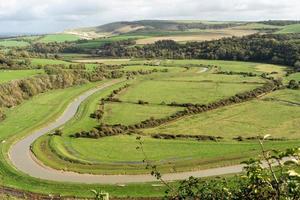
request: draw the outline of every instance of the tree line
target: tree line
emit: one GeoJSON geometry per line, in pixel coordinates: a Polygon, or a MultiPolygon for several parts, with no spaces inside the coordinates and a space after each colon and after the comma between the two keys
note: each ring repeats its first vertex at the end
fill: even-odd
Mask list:
{"type": "Polygon", "coordinates": [[[262,35],[258,34],[248,36],[240,37],[224,38],[219,40],[200,42],[189,42],[185,44],[180,44],[170,40],[158,41],[153,44],[150,44],[142,46],[106,45],[98,51],[98,56],[109,57],[127,57],[150,58],[188,59],[211,59],[250,61],[280,64],[294,67],[300,69],[300,46],[293,41],[300,39],[300,35],[298,34],[275,35],[271,34],[262,35]]]}

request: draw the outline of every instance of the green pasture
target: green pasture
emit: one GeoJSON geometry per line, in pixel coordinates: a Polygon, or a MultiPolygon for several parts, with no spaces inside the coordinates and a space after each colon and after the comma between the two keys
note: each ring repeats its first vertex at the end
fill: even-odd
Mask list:
{"type": "MultiPolygon", "coordinates": [[[[106,137],[98,140],[92,139],[78,139],[54,136],[44,136],[36,141],[34,145],[33,151],[38,158],[46,165],[59,170],[75,171],[81,173],[106,174],[133,174],[148,173],[143,162],[145,154],[148,161],[156,164],[161,172],[166,173],[202,169],[213,167],[231,165],[240,163],[240,162],[258,154],[260,150],[259,141],[245,142],[228,141],[212,142],[204,142],[192,140],[164,140],[154,139],[147,137],[142,137],[144,154],[136,148],[140,145],[134,136],[119,135],[119,136],[106,137]]],[[[299,141],[286,141],[282,142],[266,142],[266,148],[286,149],[286,146],[293,147],[297,147],[299,141]]]]}
{"type": "Polygon", "coordinates": [[[79,36],[70,34],[48,34],[50,35],[46,35],[42,37],[37,41],[40,42],[45,43],[56,42],[70,42],[79,40],[80,38],[79,36]]]}
{"type": "Polygon", "coordinates": [[[255,100],[241,104],[230,106],[184,118],[161,126],[156,128],[145,130],[144,133],[152,134],[155,133],[180,134],[199,135],[205,135],[220,136],[229,139],[239,136],[246,137],[251,137],[262,136],[266,134],[271,134],[274,138],[299,139],[300,108],[299,104],[300,100],[299,91],[283,90],[268,95],[261,99],[255,100]]]}
{"type": "Polygon", "coordinates": [[[138,100],[142,100],[153,104],[170,103],[174,102],[181,103],[197,103],[204,104],[213,102],[221,99],[227,97],[232,96],[238,93],[251,90],[259,86],[261,84],[248,84],[228,83],[224,84],[216,82],[189,82],[167,81],[152,80],[148,80],[132,86],[127,91],[127,92],[120,96],[120,100],[128,102],[137,102],[138,100]]]}
{"type": "Polygon", "coordinates": [[[152,117],[157,118],[161,118],[172,115],[174,113],[180,110],[182,110],[182,108],[171,107],[162,105],[140,105],[136,104],[137,102],[135,103],[110,103],[105,105],[105,112],[103,120],[104,123],[109,124],[120,124],[129,125],[137,123],[143,121],[152,117]]]}
{"type": "Polygon", "coordinates": [[[50,65],[54,65],[63,64],[68,65],[73,63],[61,60],[53,59],[36,58],[31,58],[31,64],[34,65],[43,65],[41,66],[50,65]]]}
{"type": "Polygon", "coordinates": [[[10,47],[25,47],[29,45],[29,43],[24,41],[19,41],[11,39],[1,39],[0,42],[0,46],[9,48],[10,47]]]}
{"type": "Polygon", "coordinates": [[[284,28],[276,32],[277,33],[283,34],[294,33],[300,33],[300,24],[291,24],[293,25],[289,25],[282,27],[284,28]]]}
{"type": "Polygon", "coordinates": [[[42,70],[0,70],[0,83],[8,82],[9,81],[14,80],[21,79],[29,77],[40,74],[42,74],[45,72],[42,70]]]}

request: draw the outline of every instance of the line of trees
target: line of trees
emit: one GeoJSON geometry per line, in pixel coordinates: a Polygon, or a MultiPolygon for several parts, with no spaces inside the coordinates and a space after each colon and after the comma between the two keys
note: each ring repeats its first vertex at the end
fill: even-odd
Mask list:
{"type": "Polygon", "coordinates": [[[98,51],[98,56],[109,57],[131,57],[154,58],[185,59],[212,59],[250,61],[262,62],[280,64],[300,68],[300,46],[295,41],[300,38],[300,34],[291,34],[277,35],[269,34],[265,35],[255,34],[250,36],[225,38],[219,40],[200,42],[189,42],[185,44],[180,44],[170,40],[159,41],[155,43],[142,46],[126,46],[106,45],[98,51]]]}
{"type": "Polygon", "coordinates": [[[300,24],[300,21],[294,20],[269,20],[267,21],[262,21],[258,23],[260,23],[269,25],[282,26],[290,25],[295,24],[300,24]]]}
{"type": "Polygon", "coordinates": [[[152,134],[151,137],[157,139],[194,139],[200,141],[217,141],[223,139],[223,137],[217,136],[201,135],[190,135],[176,134],[178,135],[170,134],[152,134]]]}

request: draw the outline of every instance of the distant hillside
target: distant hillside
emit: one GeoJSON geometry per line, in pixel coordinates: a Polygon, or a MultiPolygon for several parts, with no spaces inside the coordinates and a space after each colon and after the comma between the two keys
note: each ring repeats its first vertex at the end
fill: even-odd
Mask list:
{"type": "Polygon", "coordinates": [[[87,37],[90,34],[95,34],[107,36],[123,34],[127,33],[139,33],[158,32],[181,31],[186,31],[194,29],[200,30],[213,29],[222,29],[237,26],[243,23],[238,22],[220,22],[198,21],[180,21],[158,20],[143,20],[139,21],[134,21],[130,22],[128,21],[120,22],[116,22],[94,27],[74,29],[65,31],[68,33],[86,34],[87,37]]]}

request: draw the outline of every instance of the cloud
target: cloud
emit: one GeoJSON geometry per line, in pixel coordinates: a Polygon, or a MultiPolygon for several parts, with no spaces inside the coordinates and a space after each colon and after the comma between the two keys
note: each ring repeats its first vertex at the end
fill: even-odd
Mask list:
{"type": "Polygon", "coordinates": [[[107,0],[18,0],[0,0],[0,26],[6,25],[6,32],[13,32],[17,31],[26,32],[44,32],[61,31],[66,28],[81,26],[99,25],[105,23],[115,21],[146,19],[196,19],[219,20],[255,20],[278,19],[290,19],[299,20],[300,0],[262,0],[258,1],[252,0],[212,0],[208,1],[202,0],[107,0]]]}

